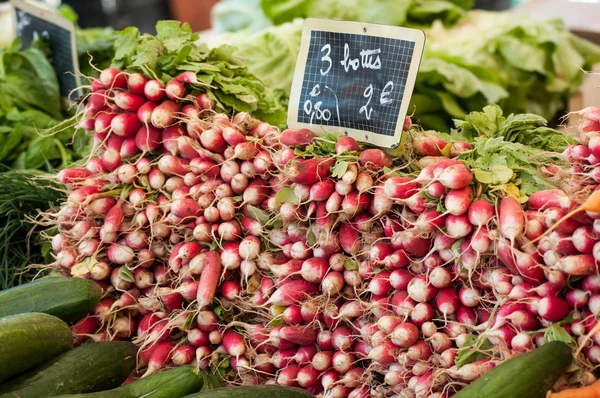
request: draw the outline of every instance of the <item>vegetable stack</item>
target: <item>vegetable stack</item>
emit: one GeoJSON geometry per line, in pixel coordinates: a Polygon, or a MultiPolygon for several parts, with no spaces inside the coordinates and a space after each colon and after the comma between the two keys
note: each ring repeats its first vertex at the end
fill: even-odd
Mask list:
{"type": "MultiPolygon", "coordinates": [[[[59,233],[52,240],[57,266],[64,274],[96,280],[106,293],[91,315],[72,328],[81,340],[131,339],[139,345],[139,366],[144,377],[169,366],[191,364],[216,371],[231,384],[299,386],[314,394],[341,397],[382,397],[395,394],[419,397],[446,397],[493,368],[498,363],[555,339],[585,349],[557,387],[590,383],[595,377],[590,371],[600,360],[595,317],[600,290],[597,275],[598,234],[596,222],[600,209],[587,204],[583,213],[558,221],[583,202],[596,187],[596,140],[599,136],[597,108],[584,110],[585,122],[578,142],[546,127],[544,120],[531,114],[503,116],[498,107],[488,107],[458,122],[454,134],[427,133],[405,121],[406,139],[394,153],[361,146],[351,137],[317,136],[307,130],[280,130],[244,111],[230,115],[223,112],[249,98],[223,84],[237,69],[230,64],[202,84],[212,64],[193,60],[197,46],[171,58],[168,45],[191,36],[160,24],[157,38],[124,34],[119,59],[125,69],[109,68],[102,71],[87,102],[84,124],[94,131],[95,145],[85,167],[66,169],[58,176],[70,191],[67,201],[51,218],[59,233]]],[[[206,60],[222,67],[223,63],[209,56],[206,60]]],[[[253,115],[269,113],[258,108],[253,115]]]]}

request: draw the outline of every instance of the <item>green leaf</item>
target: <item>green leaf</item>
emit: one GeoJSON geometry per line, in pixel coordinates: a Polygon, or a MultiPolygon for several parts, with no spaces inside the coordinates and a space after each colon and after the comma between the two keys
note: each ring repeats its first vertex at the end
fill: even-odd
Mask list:
{"type": "Polygon", "coordinates": [[[349,165],[349,162],[345,161],[336,161],[336,163],[332,170],[332,177],[336,178],[341,179],[344,174],[347,170],[349,165]]]}
{"type": "Polygon", "coordinates": [[[349,259],[344,261],[344,268],[347,270],[357,270],[359,267],[357,260],[349,259]]]}
{"type": "Polygon", "coordinates": [[[187,317],[183,327],[184,331],[185,330],[189,329],[195,322],[196,314],[194,313],[190,313],[187,317]]]}
{"type": "Polygon", "coordinates": [[[118,273],[118,277],[123,280],[132,283],[134,283],[135,280],[133,274],[127,267],[123,266],[121,268],[120,266],[118,273]]]}
{"type": "Polygon", "coordinates": [[[255,206],[249,205],[247,206],[250,218],[260,222],[263,226],[267,224],[268,223],[270,218],[269,217],[265,212],[255,206]]]}
{"type": "Polygon", "coordinates": [[[178,21],[157,21],[156,28],[157,33],[156,37],[164,46],[168,52],[176,52],[187,43],[194,40],[195,35],[194,35],[190,26],[186,23],[182,24],[178,21]]]}
{"type": "Polygon", "coordinates": [[[216,314],[219,319],[222,319],[222,314],[223,308],[222,306],[218,306],[214,308],[213,307],[213,312],[216,314]]]}
{"type": "Polygon", "coordinates": [[[137,40],[139,36],[139,29],[136,27],[128,27],[118,33],[119,37],[115,41],[114,45],[115,51],[114,60],[120,60],[127,59],[134,55],[138,44],[137,40]]]}
{"type": "Polygon", "coordinates": [[[458,350],[455,362],[456,366],[460,368],[465,365],[483,359],[488,358],[492,356],[492,350],[493,346],[489,340],[480,336],[476,336],[472,333],[469,333],[463,346],[458,350]],[[485,352],[489,350],[489,353],[485,352]]]}
{"type": "Polygon", "coordinates": [[[274,319],[268,323],[268,326],[273,327],[277,327],[283,325],[284,323],[283,319],[280,317],[274,319]]]}
{"type": "Polygon", "coordinates": [[[574,344],[575,342],[572,336],[568,334],[566,330],[562,327],[560,323],[555,323],[550,326],[546,328],[541,330],[540,332],[544,333],[544,342],[556,341],[560,341],[569,344],[574,344]]]}
{"type": "Polygon", "coordinates": [[[285,187],[285,188],[280,189],[277,193],[275,197],[275,204],[286,203],[300,204],[300,200],[299,199],[296,195],[293,188],[289,187],[285,187]]]}
{"type": "Polygon", "coordinates": [[[317,240],[315,235],[312,229],[310,228],[309,227],[307,234],[307,242],[309,246],[312,246],[316,244],[317,240]]]}

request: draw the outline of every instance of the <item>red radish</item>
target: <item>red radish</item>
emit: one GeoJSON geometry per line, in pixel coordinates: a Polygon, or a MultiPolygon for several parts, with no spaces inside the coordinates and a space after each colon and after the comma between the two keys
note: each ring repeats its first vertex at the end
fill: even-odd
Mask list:
{"type": "Polygon", "coordinates": [[[345,282],[343,276],[340,272],[335,271],[331,271],[324,277],[321,283],[321,289],[324,294],[330,297],[335,295],[341,291],[343,287],[345,282]]]}
{"type": "Polygon", "coordinates": [[[118,107],[123,110],[129,112],[137,112],[140,108],[143,105],[147,102],[146,98],[130,93],[123,91],[118,91],[114,93],[113,100],[118,107]]]}
{"type": "Polygon", "coordinates": [[[453,377],[467,382],[472,381],[480,377],[487,372],[492,369],[495,365],[490,359],[484,359],[462,366],[460,369],[455,366],[449,369],[449,374],[453,377]]]}
{"type": "Polygon", "coordinates": [[[288,365],[279,372],[277,376],[277,384],[284,386],[295,386],[298,375],[300,368],[298,365],[288,365]]]}
{"type": "Polygon", "coordinates": [[[246,344],[243,338],[237,333],[233,331],[229,330],[223,334],[223,345],[227,353],[235,357],[238,357],[246,353],[246,344]]]}
{"type": "Polygon", "coordinates": [[[385,167],[391,166],[391,160],[387,156],[381,149],[372,148],[361,151],[359,155],[359,163],[367,169],[369,170],[376,171],[383,169],[385,167]]]}
{"type": "Polygon", "coordinates": [[[344,326],[340,326],[335,329],[331,335],[331,343],[334,348],[341,351],[346,351],[351,348],[354,342],[353,332],[348,328],[344,326]]]}
{"type": "Polygon", "coordinates": [[[300,345],[305,345],[312,344],[315,340],[317,336],[317,332],[312,328],[305,326],[283,326],[279,331],[279,338],[284,339],[293,343],[300,345]]]}
{"type": "Polygon", "coordinates": [[[294,146],[303,146],[312,143],[314,138],[314,134],[310,130],[306,129],[293,130],[291,129],[285,129],[282,133],[279,139],[282,145],[293,147],[294,146]]]}
{"type": "Polygon", "coordinates": [[[201,309],[209,304],[213,298],[219,281],[221,270],[221,262],[219,254],[214,251],[207,251],[205,254],[205,264],[201,275],[197,298],[198,308],[201,309]]]}
{"type": "Polygon", "coordinates": [[[534,243],[543,237],[550,233],[556,228],[571,217],[580,212],[586,211],[587,212],[600,213],[600,190],[595,190],[586,200],[584,203],[577,207],[576,207],[557,221],[549,228],[539,237],[528,243],[526,246],[534,243]]]}
{"type": "Polygon", "coordinates": [[[310,194],[309,198],[313,201],[322,201],[326,200],[334,193],[335,187],[335,182],[329,179],[325,179],[325,180],[318,182],[310,187],[310,194]]]}
{"type": "Polygon", "coordinates": [[[121,88],[125,88],[127,85],[127,78],[126,74],[122,71],[116,68],[109,67],[103,70],[100,74],[98,81],[105,87],[110,89],[121,88]]]}
{"type": "Polygon", "coordinates": [[[203,131],[200,137],[200,141],[203,147],[210,151],[218,153],[223,153],[227,147],[227,144],[220,129],[214,128],[203,131]]]}
{"type": "Polygon", "coordinates": [[[136,114],[132,113],[123,113],[115,116],[111,121],[111,128],[112,132],[119,136],[124,137],[132,137],[136,135],[141,126],[141,122],[138,119],[136,114]]]}
{"type": "Polygon", "coordinates": [[[579,111],[571,112],[572,113],[582,116],[587,119],[590,120],[597,122],[600,122],[600,107],[596,106],[589,106],[579,111]]]}
{"type": "Polygon", "coordinates": [[[314,386],[318,381],[319,371],[309,364],[301,368],[298,372],[297,376],[297,380],[298,384],[302,387],[307,387],[314,386]]]}
{"type": "Polygon", "coordinates": [[[180,100],[184,97],[185,93],[185,89],[182,83],[175,79],[168,82],[165,86],[164,90],[167,97],[171,100],[175,101],[180,100]]]}
{"type": "Polygon", "coordinates": [[[285,174],[292,182],[309,185],[314,184],[330,175],[330,168],[334,165],[334,160],[330,158],[315,158],[311,159],[293,161],[286,166],[285,174]]]}
{"type": "Polygon", "coordinates": [[[135,139],[135,144],[141,151],[148,152],[154,151],[160,148],[161,142],[161,131],[153,126],[142,126],[136,134],[135,139]]]}
{"type": "Polygon", "coordinates": [[[142,73],[133,73],[128,76],[127,81],[127,87],[130,92],[134,94],[140,95],[144,95],[144,87],[148,80],[142,73]]]}
{"type": "Polygon", "coordinates": [[[151,101],[159,101],[163,98],[164,94],[164,85],[161,81],[155,80],[150,80],[145,83],[144,89],[144,95],[151,101]]]}
{"type": "Polygon", "coordinates": [[[194,360],[196,352],[195,348],[189,345],[178,346],[173,352],[172,357],[173,364],[177,366],[181,366],[189,364],[194,360]]]}
{"type": "Polygon", "coordinates": [[[447,167],[443,170],[439,176],[439,182],[448,188],[453,189],[461,189],[467,186],[471,183],[473,179],[473,175],[467,166],[463,164],[455,164],[447,167]]]}
{"type": "Polygon", "coordinates": [[[160,104],[152,101],[148,101],[140,107],[137,111],[137,117],[139,121],[145,125],[149,125],[151,122],[151,117],[153,110],[160,104]]]}
{"type": "Polygon", "coordinates": [[[470,211],[470,205],[472,193],[471,187],[467,187],[460,189],[451,189],[446,195],[444,204],[447,210],[451,215],[458,216],[462,215],[470,211]]]}
{"type": "Polygon", "coordinates": [[[336,143],[335,148],[337,154],[343,154],[347,152],[359,151],[359,147],[357,142],[354,138],[346,136],[338,139],[336,143]]]}
{"type": "Polygon", "coordinates": [[[457,157],[465,153],[469,152],[472,148],[472,147],[469,143],[460,141],[452,143],[450,150],[450,155],[453,157],[457,157]]]}
{"type": "Polygon", "coordinates": [[[117,113],[109,112],[101,112],[96,116],[93,129],[94,129],[95,133],[102,134],[108,133],[111,128],[111,123],[113,119],[117,116],[117,113]]]}
{"type": "Polygon", "coordinates": [[[176,113],[180,111],[181,107],[179,104],[173,101],[165,101],[153,109],[151,116],[151,122],[153,126],[160,128],[165,128],[170,126],[174,124],[175,120],[176,113]]]}
{"type": "Polygon", "coordinates": [[[569,290],[566,294],[566,299],[569,305],[574,308],[582,308],[588,303],[589,293],[584,290],[578,289],[569,290]]]}
{"type": "Polygon", "coordinates": [[[441,314],[445,317],[454,314],[458,310],[459,304],[459,300],[458,296],[456,292],[453,288],[445,288],[440,290],[436,298],[436,305],[441,314]]]}
{"type": "Polygon", "coordinates": [[[448,236],[457,239],[462,238],[470,234],[472,230],[472,224],[470,223],[467,215],[464,214],[459,216],[449,215],[446,219],[445,224],[448,236]]]}
{"type": "Polygon", "coordinates": [[[521,206],[515,198],[509,196],[502,198],[499,209],[499,227],[501,234],[512,242],[523,233],[525,225],[525,216],[521,206]]]}
{"type": "Polygon", "coordinates": [[[372,348],[367,357],[372,360],[385,365],[393,363],[396,359],[397,351],[398,353],[397,347],[389,342],[386,342],[372,348]]]}
{"type": "Polygon", "coordinates": [[[397,199],[407,199],[414,194],[418,192],[420,188],[420,184],[413,182],[412,178],[404,177],[391,177],[386,180],[384,187],[384,194],[389,197],[397,199]]]}
{"type": "Polygon", "coordinates": [[[352,354],[347,352],[338,351],[333,354],[332,359],[332,368],[341,374],[346,372],[350,370],[354,361],[354,358],[352,354]]]}
{"type": "Polygon", "coordinates": [[[313,283],[320,283],[327,273],[329,266],[328,262],[325,259],[313,257],[306,260],[302,263],[302,267],[300,272],[302,277],[307,281],[313,283]]]}
{"type": "Polygon", "coordinates": [[[419,331],[415,325],[411,323],[405,322],[399,324],[392,332],[390,338],[391,342],[398,347],[407,348],[411,346],[416,343],[419,337],[419,331]]]}
{"type": "Polygon", "coordinates": [[[284,306],[295,304],[307,297],[308,297],[317,292],[317,285],[308,282],[303,280],[292,280],[281,285],[269,298],[268,303],[273,305],[284,306]]]}
{"type": "Polygon", "coordinates": [[[589,254],[581,254],[579,255],[575,255],[563,257],[556,262],[555,267],[568,275],[577,276],[581,276],[592,275],[598,272],[598,267],[593,255],[589,254]]]}
{"type": "Polygon", "coordinates": [[[162,342],[157,344],[152,348],[152,352],[149,358],[148,367],[142,378],[153,374],[164,368],[170,360],[172,355],[172,351],[174,347],[174,344],[170,342],[162,342]]]}
{"type": "Polygon", "coordinates": [[[419,134],[413,138],[412,143],[415,151],[418,155],[423,156],[441,156],[441,150],[445,148],[447,144],[444,140],[433,135],[427,134],[419,134]]]}
{"type": "Polygon", "coordinates": [[[538,312],[540,316],[544,319],[552,322],[556,322],[561,320],[565,318],[569,313],[571,309],[568,303],[564,299],[557,297],[543,297],[538,303],[538,312]]]}
{"type": "Polygon", "coordinates": [[[433,320],[434,313],[433,309],[431,305],[427,303],[417,303],[414,307],[410,313],[410,317],[412,322],[415,326],[419,327],[425,322],[433,320]]]}

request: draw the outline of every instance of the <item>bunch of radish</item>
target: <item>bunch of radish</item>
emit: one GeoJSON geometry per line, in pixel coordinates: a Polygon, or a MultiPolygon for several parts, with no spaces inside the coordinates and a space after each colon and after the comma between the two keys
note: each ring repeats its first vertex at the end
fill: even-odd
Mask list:
{"type": "MultiPolygon", "coordinates": [[[[58,177],[70,191],[67,202],[50,218],[58,231],[52,241],[57,267],[69,276],[95,279],[107,293],[92,315],[72,327],[81,340],[130,339],[139,344],[140,375],[148,375],[168,366],[188,364],[214,369],[232,384],[277,384],[302,387],[314,394],[329,397],[446,397],[492,368],[498,362],[544,343],[547,328],[556,322],[584,348],[583,363],[600,364],[600,336],[594,316],[600,313],[600,279],[596,272],[600,256],[598,210],[590,205],[571,217],[560,219],[586,200],[596,185],[596,146],[600,147],[600,120],[591,117],[583,129],[587,138],[565,152],[572,169],[545,169],[548,174],[572,176],[570,184],[556,183],[561,189],[537,192],[524,204],[507,195],[493,202],[483,197],[472,172],[459,158],[472,147],[466,142],[453,142],[448,157],[441,155],[448,142],[415,130],[411,145],[418,158],[418,172],[411,173],[380,149],[364,149],[352,138],[317,137],[308,130],[278,130],[241,112],[231,117],[213,112],[210,99],[187,71],[167,82],[108,68],[93,83],[81,125],[94,133],[94,151],[84,166],[62,171],[58,177]],[[464,363],[463,355],[486,341],[493,346],[474,362],[464,363]]],[[[585,365],[571,380],[591,380],[585,365]]]]}

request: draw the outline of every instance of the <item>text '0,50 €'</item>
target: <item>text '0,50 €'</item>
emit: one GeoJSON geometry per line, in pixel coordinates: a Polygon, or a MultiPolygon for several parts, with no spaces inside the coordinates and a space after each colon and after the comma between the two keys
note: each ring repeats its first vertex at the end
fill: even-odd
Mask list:
{"type": "MultiPolygon", "coordinates": [[[[362,69],[378,70],[382,68],[382,62],[380,56],[381,52],[380,48],[360,50],[359,57],[352,58],[350,52],[350,47],[348,43],[344,43],[344,58],[338,62],[342,65],[344,72],[349,73],[362,69]]],[[[310,124],[318,120],[329,121],[333,115],[331,110],[323,107],[323,101],[318,100],[323,92],[320,84],[316,83],[312,88],[309,94],[311,98],[306,100],[303,105],[303,110],[310,118],[310,124]]],[[[371,120],[373,109],[371,105],[373,100],[374,90],[373,84],[369,84],[363,91],[363,95],[365,102],[358,110],[359,114],[364,116],[367,120],[371,120]]],[[[319,71],[322,76],[327,76],[330,72],[335,61],[331,57],[331,44],[325,44],[320,50],[322,54],[321,60],[323,64],[319,71]]],[[[394,87],[393,81],[388,81],[383,87],[379,96],[379,101],[380,105],[385,106],[392,104],[393,100],[390,97],[394,87]]],[[[341,123],[339,109],[339,103],[338,96],[331,87],[325,85],[324,89],[332,93],[335,98],[336,109],[335,110],[338,122],[341,123]]]]}

